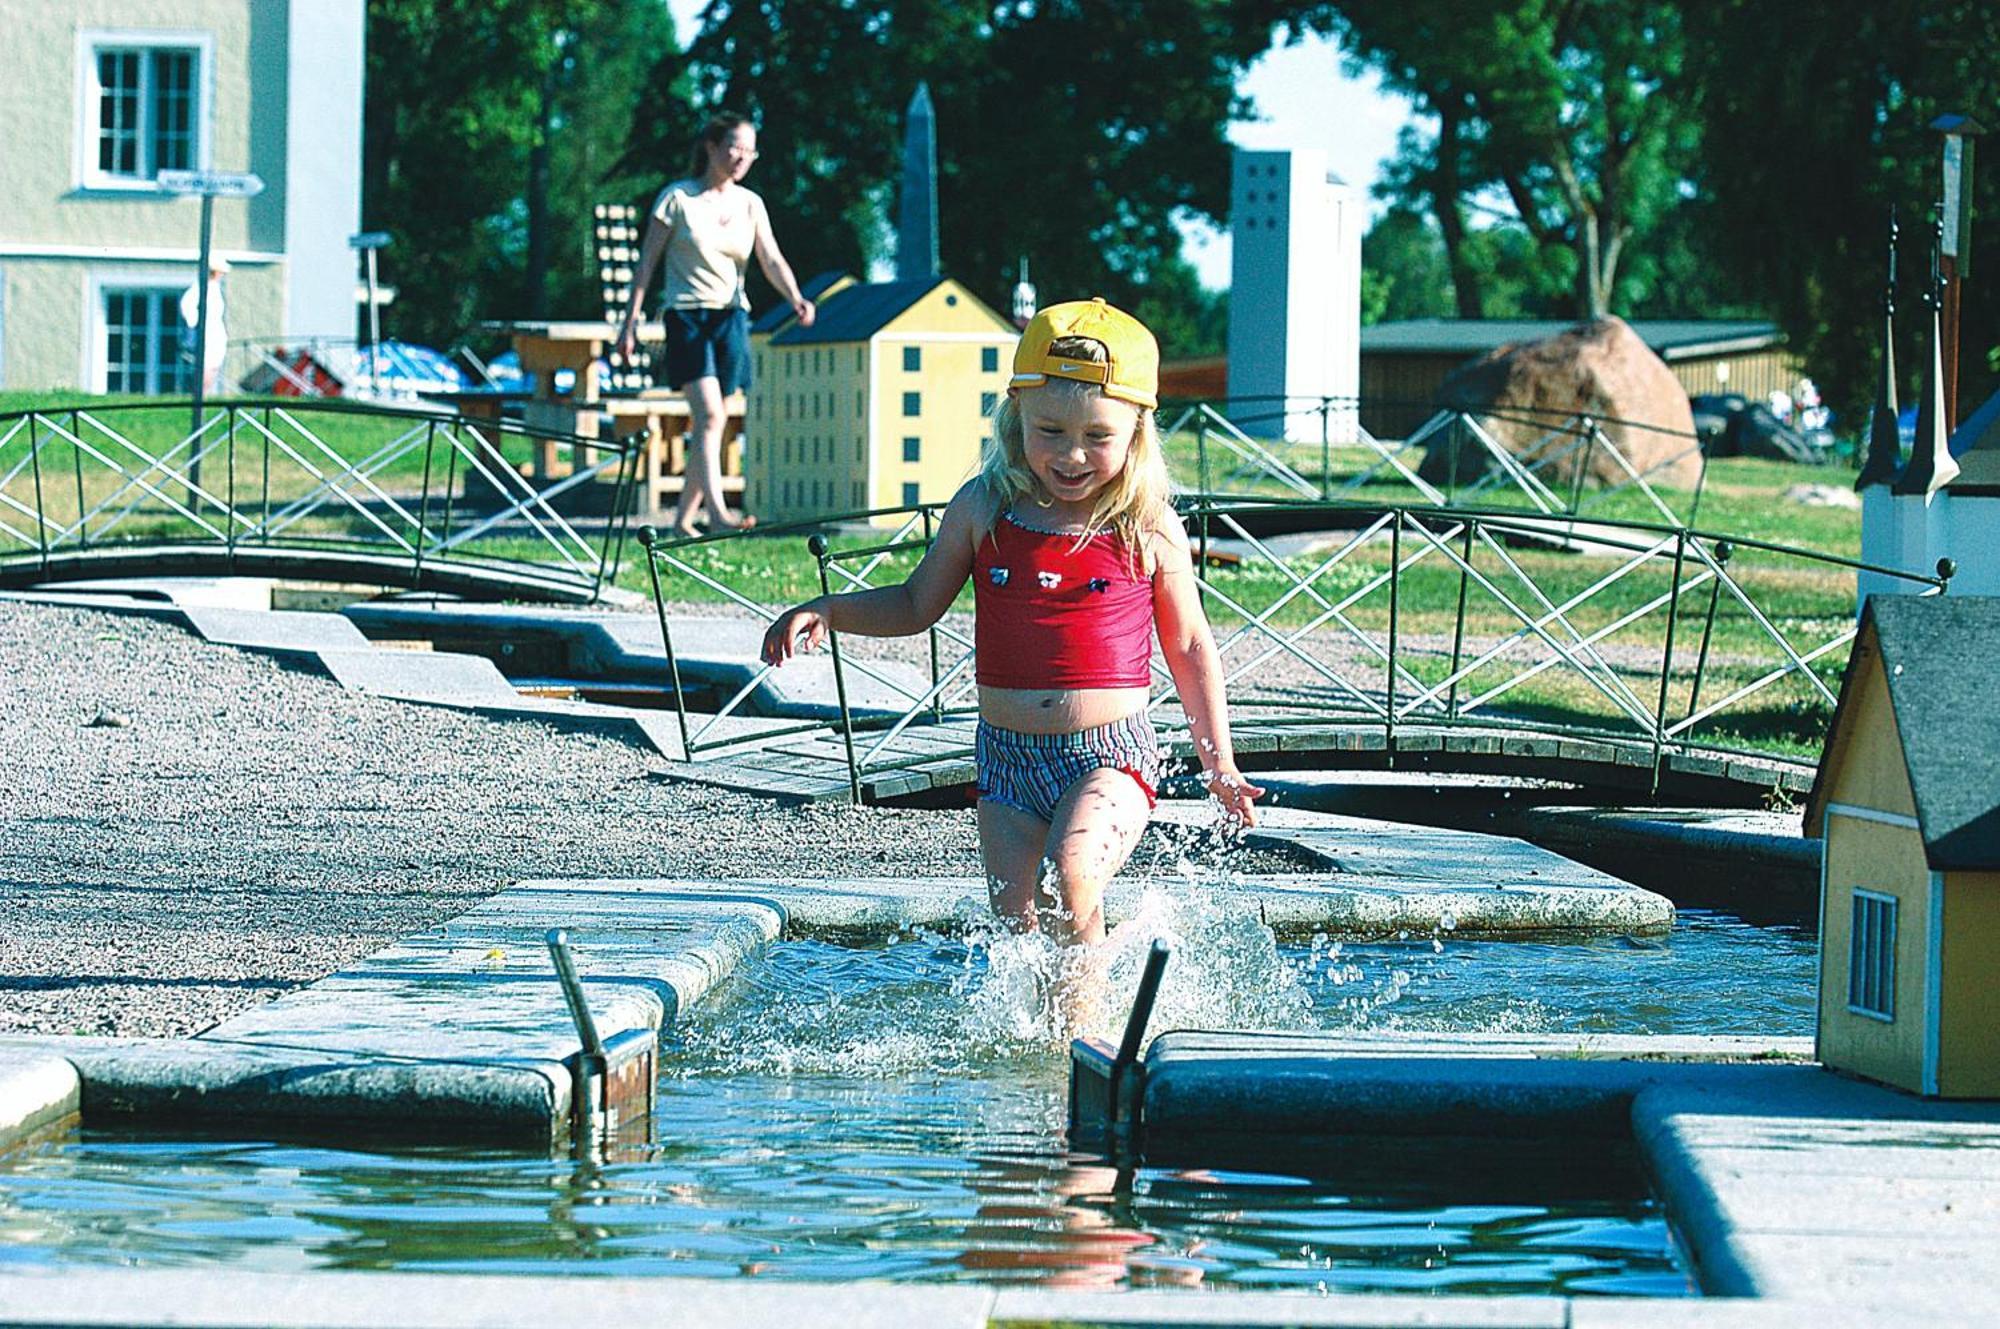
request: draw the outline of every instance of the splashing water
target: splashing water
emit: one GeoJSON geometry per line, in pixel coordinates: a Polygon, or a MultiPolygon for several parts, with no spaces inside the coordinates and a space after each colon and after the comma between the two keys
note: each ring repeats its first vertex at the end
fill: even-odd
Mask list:
{"type": "Polygon", "coordinates": [[[860,948],[800,940],[772,948],[685,1021],[670,1048],[667,1073],[686,1077],[718,1071],[887,1076],[942,1070],[975,1074],[982,1066],[1063,1059],[1071,1036],[1091,1034],[1117,1041],[1147,953],[1157,938],[1174,948],[1150,1029],[1209,1027],[1310,1028],[1313,1005],[1298,962],[1283,955],[1269,927],[1198,886],[1146,886],[1136,909],[1097,946],[1062,948],[1040,933],[1014,933],[992,918],[976,920],[960,938],[917,932],[887,946],[860,948]]]}

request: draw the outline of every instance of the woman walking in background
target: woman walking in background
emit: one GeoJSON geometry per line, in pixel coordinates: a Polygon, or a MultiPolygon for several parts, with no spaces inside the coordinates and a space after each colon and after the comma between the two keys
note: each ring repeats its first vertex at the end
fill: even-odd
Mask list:
{"type": "Polygon", "coordinates": [[[713,526],[735,529],[751,523],[729,513],[721,494],[720,453],[727,395],[750,388],[751,376],[746,269],[753,252],[763,272],[805,326],[813,324],[816,309],[801,290],[774,237],[763,200],[740,183],[757,157],[757,129],[740,115],[725,112],[711,119],[693,144],[689,177],[669,183],[656,199],[646,228],[631,302],[616,342],[621,355],[632,355],[649,281],[664,256],[665,270],[661,318],[665,333],[665,379],[686,397],[690,410],[689,449],[675,527],[682,535],[694,535],[705,503],[713,526]]]}

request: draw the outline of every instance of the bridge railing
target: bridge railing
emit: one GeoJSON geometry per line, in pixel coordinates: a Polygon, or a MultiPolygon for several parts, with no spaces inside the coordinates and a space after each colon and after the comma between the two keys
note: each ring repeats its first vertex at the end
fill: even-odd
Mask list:
{"type": "Polygon", "coordinates": [[[55,567],[88,568],[87,554],[146,549],[201,554],[285,550],[342,556],[414,587],[441,569],[481,569],[589,597],[616,573],[634,482],[632,445],[526,428],[511,422],[329,401],[238,400],[206,403],[197,422],[186,403],[100,403],[0,414],[0,572],[48,576],[55,567]]]}
{"type": "MultiPolygon", "coordinates": [[[[1234,724],[1245,745],[1290,746],[1303,730],[1377,730],[1390,751],[1420,735],[1476,732],[1608,740],[1656,783],[1674,753],[1730,754],[1811,763],[1823,739],[1855,629],[1855,574],[1869,570],[1918,595],[1943,592],[1943,575],[1866,565],[1856,560],[1660,523],[1600,520],[1581,539],[1571,518],[1500,510],[1186,497],[1180,505],[1221,659],[1234,724]]],[[[838,735],[855,797],[872,777],[970,750],[969,732],[938,726],[976,710],[974,643],[962,613],[950,614],[914,650],[928,665],[925,688],[902,686],[837,633],[830,644],[840,717],[813,729],[838,735]],[[863,716],[847,699],[859,673],[898,688],[900,710],[863,716]]],[[[854,515],[854,521],[899,518],[893,529],[844,544],[813,534],[804,548],[824,591],[860,590],[902,579],[928,546],[940,508],[930,506],[854,515]]],[[[724,560],[682,541],[650,546],[664,635],[671,575],[691,576],[765,622],[781,611],[730,587],[724,560]]],[[[691,760],[728,752],[748,737],[702,738],[718,719],[693,710],[674,681],[691,760]]],[[[1156,657],[1151,708],[1165,732],[1186,736],[1172,682],[1156,657]]],[[[737,714],[756,679],[723,708],[737,714]]]]}
{"type": "MultiPolygon", "coordinates": [[[[1424,407],[1403,437],[1378,436],[1363,425],[1361,399],[1346,397],[1256,397],[1168,403],[1162,414],[1162,434],[1174,479],[1189,491],[1300,500],[1411,503],[1431,506],[1516,508],[1552,516],[1619,515],[1674,525],[1695,523],[1706,474],[1706,458],[1698,435],[1650,423],[1523,408],[1472,411],[1424,407]]],[[[1408,415],[1418,410],[1370,400],[1366,407],[1380,416],[1408,415]]]]}

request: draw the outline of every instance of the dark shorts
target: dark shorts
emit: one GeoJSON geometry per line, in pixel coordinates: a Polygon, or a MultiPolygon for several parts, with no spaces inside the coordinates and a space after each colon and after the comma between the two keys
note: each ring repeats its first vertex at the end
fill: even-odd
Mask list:
{"type": "Polygon", "coordinates": [[[975,752],[979,797],[1023,811],[1045,822],[1052,822],[1057,804],[1076,781],[1098,769],[1116,769],[1131,777],[1154,807],[1163,763],[1150,717],[1143,711],[1106,726],[1072,733],[1032,735],[1001,729],[981,720],[976,729],[975,752]]]}
{"type": "Polygon", "coordinates": [[[679,391],[701,377],[715,377],[724,396],[751,387],[752,372],[747,311],[740,308],[716,309],[666,309],[662,316],[665,338],[665,384],[679,391]]]}

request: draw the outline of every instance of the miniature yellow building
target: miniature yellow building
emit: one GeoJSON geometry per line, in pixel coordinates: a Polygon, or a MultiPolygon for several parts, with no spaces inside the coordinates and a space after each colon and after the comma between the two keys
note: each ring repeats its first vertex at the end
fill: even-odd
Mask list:
{"type": "Polygon", "coordinates": [[[837,282],[826,285],[810,329],[786,318],[775,327],[762,319],[753,338],[756,383],[745,430],[753,441],[746,467],[748,503],[764,522],[801,520],[947,500],[974,468],[994,410],[1006,389],[1017,331],[961,284],[947,277],[880,283],[837,282]]]}
{"type": "Polygon", "coordinates": [[[1991,662],[2000,656],[2000,597],[1873,596],[1867,602],[1814,788],[1806,804],[1804,833],[1823,839],[1817,1052],[1824,1065],[1932,1097],[2000,1097],[2000,899],[2000,697],[1993,685],[1991,662]]]}

